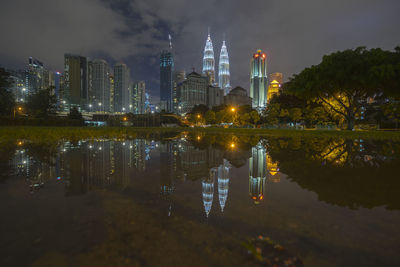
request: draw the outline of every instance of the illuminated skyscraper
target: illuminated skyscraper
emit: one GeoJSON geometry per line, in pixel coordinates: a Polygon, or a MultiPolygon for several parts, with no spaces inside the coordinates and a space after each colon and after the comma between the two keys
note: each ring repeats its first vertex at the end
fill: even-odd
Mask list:
{"type": "Polygon", "coordinates": [[[160,103],[161,109],[170,112],[173,110],[172,102],[173,94],[173,81],[174,61],[172,52],[170,47],[170,50],[165,50],[161,52],[160,57],[160,103]]]}
{"type": "Polygon", "coordinates": [[[265,185],[266,181],[266,150],[264,146],[259,142],[255,147],[252,148],[252,154],[249,160],[249,193],[254,202],[257,204],[264,198],[265,185]]]}
{"type": "Polygon", "coordinates": [[[252,107],[260,111],[266,108],[267,102],[267,88],[268,84],[267,73],[267,59],[266,54],[259,50],[253,56],[251,62],[250,85],[250,96],[252,99],[252,107]]]}
{"type": "Polygon", "coordinates": [[[208,38],[207,38],[205,47],[204,51],[203,64],[203,68],[202,73],[207,76],[209,80],[209,84],[213,85],[215,82],[215,64],[213,47],[211,38],[210,37],[210,33],[208,33],[208,38]]]}
{"type": "Polygon", "coordinates": [[[228,95],[230,88],[230,79],[229,62],[229,58],[227,48],[224,40],[221,49],[219,61],[219,70],[218,75],[219,83],[219,87],[224,90],[224,95],[228,95]]]}

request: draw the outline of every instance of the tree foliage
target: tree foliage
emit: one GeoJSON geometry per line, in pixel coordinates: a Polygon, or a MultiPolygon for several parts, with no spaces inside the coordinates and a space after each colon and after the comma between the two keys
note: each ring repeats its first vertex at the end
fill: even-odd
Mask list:
{"type": "Polygon", "coordinates": [[[353,129],[356,116],[368,97],[375,97],[379,92],[388,95],[399,95],[400,91],[400,49],[396,49],[394,52],[377,49],[368,50],[364,47],[359,47],[353,50],[349,49],[324,56],[320,64],[307,68],[297,75],[294,75],[288,82],[284,84],[284,90],[294,94],[305,99],[314,99],[324,105],[325,109],[342,117],[347,122],[347,129],[353,129]]]}
{"type": "Polygon", "coordinates": [[[52,94],[52,88],[47,88],[49,89],[43,89],[33,94],[28,96],[27,104],[26,106],[29,114],[36,117],[47,117],[50,113],[55,113],[56,105],[56,98],[54,94],[52,94]]]}
{"type": "Polygon", "coordinates": [[[7,72],[2,68],[0,68],[0,115],[11,115],[13,109],[15,105],[15,99],[12,93],[8,89],[10,85],[8,78],[9,78],[9,73],[7,72]]]}

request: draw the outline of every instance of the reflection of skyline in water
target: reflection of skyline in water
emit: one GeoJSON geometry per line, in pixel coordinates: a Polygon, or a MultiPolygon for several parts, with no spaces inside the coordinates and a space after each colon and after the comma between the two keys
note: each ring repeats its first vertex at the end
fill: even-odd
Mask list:
{"type": "MultiPolygon", "coordinates": [[[[48,179],[56,178],[65,182],[67,195],[75,195],[84,194],[92,189],[97,188],[115,187],[124,189],[131,184],[131,180],[136,174],[146,172],[146,162],[151,159],[150,153],[159,153],[160,179],[160,193],[169,204],[168,215],[172,214],[172,196],[175,191],[175,180],[185,181],[190,180],[202,180],[202,199],[206,217],[210,214],[215,194],[222,214],[227,204],[229,192],[230,173],[232,166],[224,156],[224,151],[211,146],[201,149],[197,148],[183,137],[163,143],[142,139],[119,141],[110,140],[80,141],[76,143],[65,142],[58,146],[54,157],[48,162],[39,162],[28,156],[25,148],[17,150],[12,161],[17,175],[29,177],[33,184],[44,184],[43,178],[48,179]]],[[[256,197],[257,203],[263,198],[268,165],[272,166],[269,172],[275,175],[280,174],[276,164],[268,163],[269,157],[264,146],[260,143],[255,147],[251,149],[251,156],[249,160],[249,194],[256,197]]],[[[246,154],[242,154],[247,158],[246,154]]]]}
{"type": "MultiPolygon", "coordinates": [[[[331,169],[337,171],[348,167],[347,173],[362,167],[364,175],[370,174],[362,164],[376,169],[386,162],[394,160],[394,149],[386,144],[378,146],[371,142],[351,141],[338,139],[331,142],[324,140],[319,143],[312,143],[300,149],[301,145],[297,140],[291,148],[291,140],[262,140],[254,146],[247,149],[237,145],[233,150],[204,143],[199,147],[199,141],[180,138],[161,142],[142,139],[120,141],[116,140],[107,140],[64,142],[50,149],[28,145],[18,145],[12,157],[13,174],[26,177],[27,186],[32,192],[36,192],[50,179],[56,179],[64,182],[66,189],[66,195],[76,195],[83,194],[95,188],[106,188],[110,187],[124,189],[130,186],[135,176],[144,176],[140,173],[151,171],[146,164],[154,159],[158,160],[160,193],[169,205],[169,215],[171,215],[173,204],[173,196],[176,192],[176,181],[201,181],[202,203],[206,217],[211,215],[214,198],[218,201],[219,211],[224,212],[228,203],[231,174],[236,169],[233,164],[248,161],[248,193],[252,201],[257,204],[266,198],[266,189],[269,183],[278,182],[287,176],[280,171],[281,166],[290,176],[290,180],[319,193],[329,203],[341,203],[325,192],[319,181],[308,175],[302,175],[303,171],[294,171],[306,164],[311,164],[306,170],[328,171],[331,169]],[[342,159],[344,154],[347,160],[338,165],[337,158],[342,159]],[[382,146],[384,150],[378,150],[382,146]]],[[[341,187],[338,179],[327,178],[333,187],[341,187]]],[[[367,206],[371,206],[360,196],[359,202],[367,206]]],[[[379,196],[384,204],[384,197],[379,196]]]]}

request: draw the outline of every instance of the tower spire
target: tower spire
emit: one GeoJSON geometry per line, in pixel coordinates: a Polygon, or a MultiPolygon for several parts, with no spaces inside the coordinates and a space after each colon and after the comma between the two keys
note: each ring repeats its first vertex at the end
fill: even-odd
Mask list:
{"type": "Polygon", "coordinates": [[[169,39],[169,48],[172,49],[172,39],[171,34],[168,35],[169,39]]]}
{"type": "Polygon", "coordinates": [[[205,75],[209,77],[209,83],[214,85],[215,81],[215,64],[213,46],[212,41],[210,35],[210,31],[208,28],[208,36],[206,42],[205,48],[204,49],[203,64],[203,68],[202,72],[204,76],[205,75]]]}

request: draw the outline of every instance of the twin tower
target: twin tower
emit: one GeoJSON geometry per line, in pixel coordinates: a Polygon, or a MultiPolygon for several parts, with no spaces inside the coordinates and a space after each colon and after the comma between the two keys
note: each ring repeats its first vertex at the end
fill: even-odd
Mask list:
{"type": "MultiPolygon", "coordinates": [[[[228,94],[231,88],[230,83],[229,59],[228,53],[226,45],[225,40],[224,40],[221,48],[219,60],[218,75],[218,86],[224,90],[224,95],[228,94]]],[[[211,85],[216,85],[215,72],[215,63],[213,46],[211,38],[209,32],[208,35],[204,51],[203,63],[203,67],[202,71],[203,75],[209,76],[209,81],[211,85]]]]}

